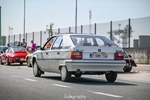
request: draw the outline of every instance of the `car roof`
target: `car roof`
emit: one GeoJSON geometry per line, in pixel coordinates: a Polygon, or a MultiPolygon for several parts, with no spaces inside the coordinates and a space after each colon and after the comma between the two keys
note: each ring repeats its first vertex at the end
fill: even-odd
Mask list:
{"type": "MultiPolygon", "coordinates": [[[[78,34],[72,33],[60,33],[56,35],[58,36],[69,35],[67,36],[75,35],[79,36],[79,35],[83,36],[87,35],[88,36],[101,36],[99,35],[92,34],[84,33],[83,34],[79,33],[81,34],[77,33],[78,34]]],[[[102,36],[100,37],[104,37],[106,36],[102,36]]]]}

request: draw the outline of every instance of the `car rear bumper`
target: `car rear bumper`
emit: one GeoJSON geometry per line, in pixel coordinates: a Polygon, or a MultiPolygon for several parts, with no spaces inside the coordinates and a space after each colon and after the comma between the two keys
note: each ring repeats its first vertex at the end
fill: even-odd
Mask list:
{"type": "Polygon", "coordinates": [[[109,61],[111,60],[92,60],[94,61],[90,60],[68,60],[64,63],[66,63],[66,68],[67,66],[68,71],[77,71],[78,68],[81,72],[85,72],[83,71],[88,72],[89,70],[89,72],[93,71],[91,72],[103,72],[110,71],[119,72],[123,72],[123,69],[126,64],[126,61],[124,60],[119,61],[113,60],[109,61]]]}
{"type": "Polygon", "coordinates": [[[8,63],[25,63],[25,61],[11,61],[8,63]]]}
{"type": "Polygon", "coordinates": [[[18,63],[22,62],[23,63],[27,61],[24,59],[20,60],[22,59],[13,59],[8,61],[11,63],[18,63]]]}

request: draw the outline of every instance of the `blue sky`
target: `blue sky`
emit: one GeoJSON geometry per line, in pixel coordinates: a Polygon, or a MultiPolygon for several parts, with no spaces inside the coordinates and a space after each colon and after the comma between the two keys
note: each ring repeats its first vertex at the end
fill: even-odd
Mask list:
{"type": "MultiPolygon", "coordinates": [[[[129,18],[138,18],[143,17],[150,16],[150,0],[78,0],[78,26],[82,25],[86,25],[89,24],[89,11],[91,8],[92,14],[92,23],[103,23],[111,21],[124,20],[128,19],[129,18]]],[[[49,25],[51,21],[52,22],[54,23],[54,29],[61,28],[68,28],[69,26],[74,27],[75,25],[75,0],[26,0],[26,32],[41,31],[46,30],[46,25],[49,25]]],[[[16,34],[23,33],[23,28],[24,0],[0,0],[1,11],[2,17],[1,15],[2,25],[2,34],[4,35],[8,35],[9,31],[9,26],[13,27],[13,34],[16,34]]]]}

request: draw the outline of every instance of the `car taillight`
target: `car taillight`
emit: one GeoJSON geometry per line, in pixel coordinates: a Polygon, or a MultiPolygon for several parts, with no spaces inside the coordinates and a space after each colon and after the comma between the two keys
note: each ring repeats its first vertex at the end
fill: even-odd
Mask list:
{"type": "Polygon", "coordinates": [[[78,51],[72,51],[71,54],[71,59],[82,59],[82,52],[78,51]]]}
{"type": "Polygon", "coordinates": [[[122,52],[116,52],[115,55],[115,60],[123,60],[124,58],[124,53],[122,52]]]}

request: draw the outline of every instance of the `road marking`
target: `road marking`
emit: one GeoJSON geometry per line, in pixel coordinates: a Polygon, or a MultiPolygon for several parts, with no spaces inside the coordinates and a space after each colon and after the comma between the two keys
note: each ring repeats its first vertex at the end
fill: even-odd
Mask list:
{"type": "Polygon", "coordinates": [[[25,80],[30,81],[38,81],[36,80],[25,78],[25,80]]]}
{"type": "Polygon", "coordinates": [[[119,98],[123,98],[123,96],[116,95],[104,93],[100,92],[96,92],[88,90],[88,92],[91,92],[95,94],[98,94],[107,96],[119,98]]]}
{"type": "Polygon", "coordinates": [[[66,88],[70,88],[70,86],[68,86],[57,84],[53,84],[51,85],[62,87],[66,88]]]}

